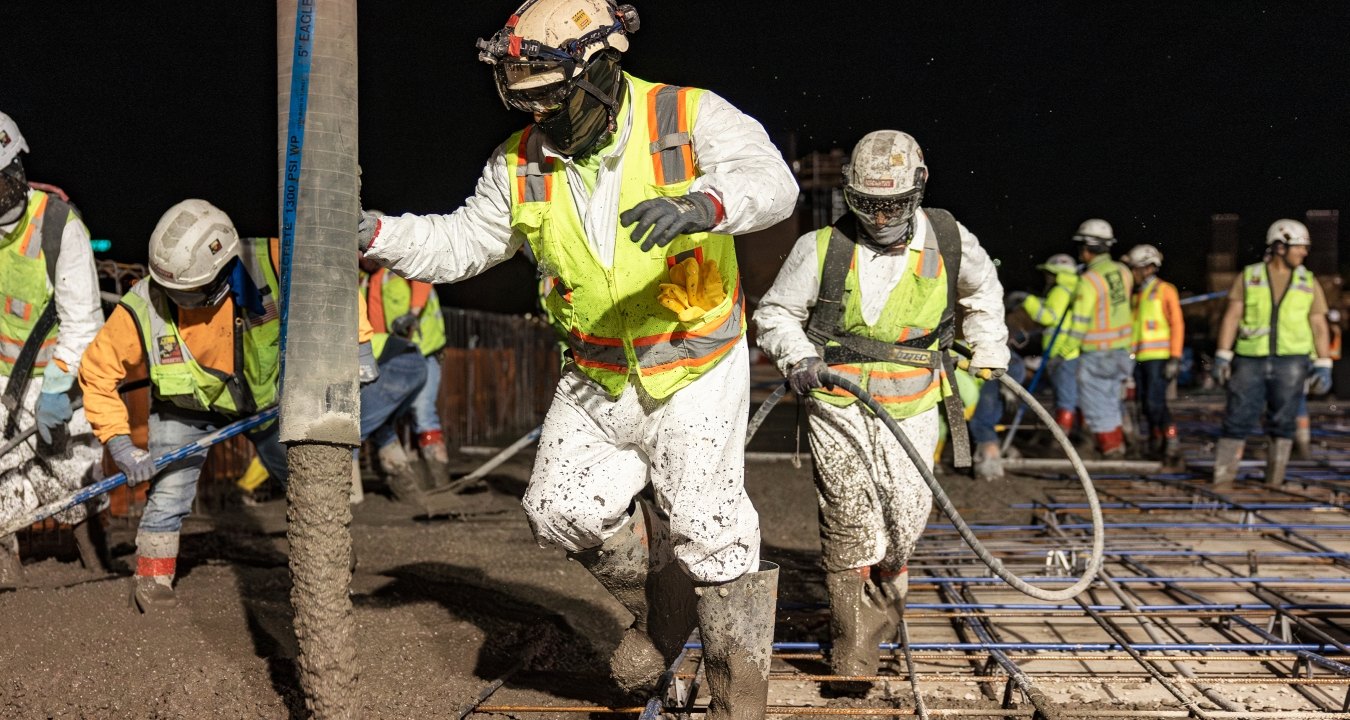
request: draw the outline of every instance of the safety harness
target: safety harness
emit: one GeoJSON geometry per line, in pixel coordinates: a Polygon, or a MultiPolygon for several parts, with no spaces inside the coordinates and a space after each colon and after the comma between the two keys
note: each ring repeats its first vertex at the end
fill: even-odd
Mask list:
{"type": "MultiPolygon", "coordinates": [[[[951,383],[955,370],[955,360],[949,352],[956,335],[955,311],[958,305],[957,285],[962,255],[959,228],[951,213],[942,209],[923,208],[937,237],[939,251],[947,272],[947,303],[937,327],[925,335],[892,343],[887,343],[849,333],[842,328],[846,279],[850,269],[856,243],[852,236],[858,233],[852,214],[847,215],[833,226],[824,262],[817,300],[806,325],[806,334],[819,348],[826,364],[835,365],[868,362],[887,362],[919,368],[940,369],[951,383]],[[929,348],[935,342],[939,343],[936,350],[929,348]]],[[[958,393],[953,392],[942,399],[949,428],[956,468],[971,466],[969,438],[966,433],[957,431],[965,424],[964,405],[958,393]]]]}

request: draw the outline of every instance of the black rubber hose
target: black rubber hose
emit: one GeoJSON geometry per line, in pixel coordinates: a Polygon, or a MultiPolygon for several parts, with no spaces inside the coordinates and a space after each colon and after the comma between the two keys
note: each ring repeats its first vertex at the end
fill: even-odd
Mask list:
{"type": "Polygon", "coordinates": [[[1070,587],[1057,590],[1046,590],[1027,583],[1004,567],[1003,563],[986,549],[960,515],[931,471],[924,457],[913,445],[900,426],[872,396],[848,379],[835,372],[821,372],[821,380],[849,392],[872,411],[895,436],[910,458],[931,490],[934,503],[951,522],[966,543],[995,575],[1017,590],[1036,599],[1059,602],[1072,599],[1092,584],[1101,566],[1104,549],[1103,519],[1099,502],[1091,479],[1071,443],[1046,410],[1020,384],[1005,376],[1000,376],[999,380],[1025,401],[1048,425],[1065,450],[1081,481],[1091,513],[1093,529],[1093,548],[1085,573],[1070,587]]]}

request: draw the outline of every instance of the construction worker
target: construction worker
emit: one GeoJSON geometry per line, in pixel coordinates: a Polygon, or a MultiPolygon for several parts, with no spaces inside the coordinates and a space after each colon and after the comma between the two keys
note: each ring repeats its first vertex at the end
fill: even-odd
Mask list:
{"type": "Polygon", "coordinates": [[[503,143],[488,160],[473,197],[451,215],[377,217],[363,212],[358,238],[367,255],[408,278],[439,283],[461,281],[513,256],[524,242],[530,246],[543,275],[559,280],[547,300],[550,315],[567,328],[572,357],[546,418],[524,506],[539,543],[564,547],[637,617],[611,661],[611,671],[622,688],[649,692],[698,620],[712,698],[708,718],[758,718],[765,710],[777,567],[759,560],[759,519],[743,487],[743,449],[749,390],[744,305],[732,235],[763,229],[789,216],[799,194],[793,176],[760,124],[709,91],[652,83],[621,72],[620,61],[639,22],[634,8],[604,0],[528,0],[491,39],[479,41],[480,59],[492,66],[500,97],[509,107],[531,113],[535,122],[503,143]],[[637,514],[635,498],[650,482],[657,506],[637,514]]]}
{"type": "MultiPolygon", "coordinates": [[[[79,375],[90,424],[131,486],[154,479],[137,533],[137,564],[130,599],[143,613],[177,605],[173,584],[182,522],[190,512],[206,450],[156,471],[153,459],[194,441],[235,420],[275,405],[280,367],[279,344],[280,325],[277,241],[266,238],[240,239],[228,215],[206,201],[193,198],[174,205],[161,218],[149,240],[149,276],[133,286],[86,349],[79,375]],[[152,387],[148,452],[131,443],[129,412],[116,391],[123,380],[137,368],[144,368],[152,387]]],[[[397,407],[371,391],[380,388],[368,324],[361,331],[362,432],[369,434],[397,407]]],[[[277,439],[278,425],[274,421],[247,434],[268,473],[284,485],[287,477],[286,453],[277,439]]],[[[417,393],[420,382],[396,398],[404,403],[417,393]]],[[[412,357],[412,370],[421,370],[420,356],[412,357]]]]}
{"type": "MultiPolygon", "coordinates": [[[[426,382],[411,404],[412,427],[420,453],[427,467],[433,488],[443,486],[449,483],[449,460],[437,407],[441,374],[440,355],[446,344],[445,322],[434,286],[429,283],[406,280],[363,257],[359,260],[362,272],[362,289],[366,297],[369,320],[376,334],[375,349],[377,356],[382,356],[384,337],[393,336],[407,339],[424,357],[426,382]]],[[[388,472],[401,462],[394,454],[406,456],[396,436],[393,422],[381,426],[372,437],[381,452],[381,464],[388,472]]]]}
{"type": "Polygon", "coordinates": [[[1113,230],[1107,221],[1094,218],[1082,222],[1073,239],[1079,246],[1079,260],[1086,264],[1075,290],[1067,330],[1070,337],[1079,343],[1081,352],[1077,377],[1079,401],[1084,421],[1092,433],[1096,449],[1103,458],[1122,458],[1125,454],[1121,399],[1122,388],[1131,371],[1130,349],[1133,327],[1130,306],[1132,276],[1124,266],[1112,260],[1109,250],[1115,241],[1113,230]]]}
{"type": "MultiPolygon", "coordinates": [[[[29,186],[21,156],[29,147],[12,118],[0,112],[0,279],[0,424],[0,445],[35,423],[38,439],[21,442],[0,457],[0,521],[10,520],[63,497],[98,479],[100,450],[91,437],[83,409],[73,407],[79,391],[73,386],[83,349],[104,322],[89,232],[73,208],[59,197],[29,186]]],[[[107,506],[105,499],[72,508],[56,518],[73,526],[83,562],[91,571],[104,569],[99,550],[100,526],[89,518],[107,506]]],[[[16,585],[23,578],[16,537],[0,537],[0,587],[16,585]]]]}
{"type": "Polygon", "coordinates": [[[1306,226],[1297,220],[1281,219],[1270,225],[1266,237],[1269,260],[1246,266],[1229,291],[1227,308],[1221,322],[1213,371],[1216,381],[1227,388],[1227,405],[1215,453],[1214,483],[1227,485],[1235,479],[1247,434],[1256,428],[1265,414],[1267,432],[1270,438],[1265,477],[1268,484],[1281,485],[1292,449],[1297,409],[1304,392],[1305,380],[1312,395],[1330,391],[1332,363],[1327,322],[1328,305],[1316,277],[1303,264],[1312,243],[1306,226]]]}
{"type": "Polygon", "coordinates": [[[1171,383],[1178,376],[1185,342],[1185,327],[1177,287],[1157,277],[1164,255],[1153,245],[1142,244],[1134,247],[1122,258],[1133,274],[1134,288],[1131,298],[1133,318],[1132,350],[1135,362],[1134,377],[1140,409],[1149,429],[1149,453],[1153,458],[1175,460],[1179,453],[1179,439],[1167,403],[1167,392],[1171,383]]]}
{"type": "MultiPolygon", "coordinates": [[[[971,375],[991,380],[1004,373],[1009,361],[1003,291],[994,265],[976,238],[945,211],[920,208],[928,175],[920,147],[910,134],[884,129],[862,137],[845,168],[844,197],[850,211],[834,224],[800,237],[754,315],[758,344],[806,401],[820,515],[822,546],[832,613],[831,671],[838,675],[876,675],[879,643],[895,631],[908,587],[907,562],[929,515],[932,496],[913,460],[883,423],[845,391],[833,388],[820,377],[827,370],[850,379],[871,394],[897,420],[931,471],[939,430],[939,408],[952,393],[954,380],[944,372],[944,348],[955,331],[953,315],[958,304],[966,311],[961,329],[974,352],[971,375]]],[[[948,418],[955,442],[963,417],[948,418]]],[[[838,691],[864,691],[865,685],[844,684],[838,691]]]]}
{"type": "MultiPolygon", "coordinates": [[[[1016,407],[1015,400],[1008,397],[1011,393],[1000,383],[976,378],[978,393],[968,424],[973,450],[973,473],[976,480],[995,480],[1004,477],[1003,449],[997,433],[997,425],[1003,418],[1008,405],[1016,407]]],[[[1006,314],[1010,357],[1006,375],[1024,386],[1026,369],[1025,362],[1020,352],[1026,348],[1035,335],[1032,323],[1020,309],[1021,302],[1011,305],[1012,309],[1006,314]]],[[[958,370],[957,379],[968,373],[963,370],[958,370]]]]}
{"type": "Polygon", "coordinates": [[[1068,319],[1070,306],[1079,281],[1079,265],[1069,254],[1057,253],[1036,267],[1044,273],[1046,290],[1044,297],[1031,295],[1022,299],[1022,307],[1033,320],[1045,328],[1042,335],[1044,354],[1042,361],[1050,363],[1046,374],[1054,391],[1056,423],[1068,434],[1073,432],[1078,406],[1077,376],[1081,343],[1079,339],[1068,332],[1069,326],[1068,319]]]}

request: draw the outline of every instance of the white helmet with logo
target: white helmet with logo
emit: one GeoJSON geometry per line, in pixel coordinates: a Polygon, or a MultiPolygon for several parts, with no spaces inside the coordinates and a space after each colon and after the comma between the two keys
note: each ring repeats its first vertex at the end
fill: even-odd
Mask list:
{"type": "Polygon", "coordinates": [[[30,152],[28,147],[14,120],[5,113],[0,112],[0,168],[6,167],[22,152],[30,152]]]}
{"type": "Polygon", "coordinates": [[[1107,221],[1097,218],[1091,218],[1081,223],[1073,238],[1074,242],[1083,242],[1091,246],[1105,247],[1109,248],[1116,241],[1112,227],[1107,221]]]}
{"type": "Polygon", "coordinates": [[[1281,241],[1287,246],[1294,246],[1298,245],[1311,246],[1310,234],[1308,229],[1302,222],[1291,219],[1280,219],[1273,223],[1269,228],[1266,235],[1266,245],[1269,246],[1281,241]]]}
{"type": "Polygon", "coordinates": [[[1128,252],[1122,258],[1127,265],[1134,268],[1141,268],[1147,266],[1161,267],[1163,260],[1163,255],[1154,245],[1142,244],[1134,247],[1128,252]]]}
{"type": "Polygon", "coordinates": [[[508,106],[528,112],[551,113],[570,93],[575,81],[593,55],[607,48],[623,53],[629,48],[627,36],[639,28],[638,12],[630,5],[618,5],[612,0],[528,0],[513,13],[506,26],[489,40],[478,39],[479,59],[495,67],[495,77],[499,93],[508,106]]]}
{"type": "Polygon", "coordinates": [[[239,253],[240,240],[232,221],[224,212],[204,200],[190,199],[174,205],[160,219],[151,236],[149,244],[149,271],[157,283],[172,290],[194,290],[209,285],[239,253]]]}
{"type": "Polygon", "coordinates": [[[922,151],[915,139],[907,133],[893,130],[882,130],[869,133],[855,145],[849,162],[842,167],[845,180],[843,192],[846,203],[853,212],[864,218],[871,218],[881,215],[897,223],[906,223],[919,208],[922,201],[928,174],[922,151]]]}
{"type": "Polygon", "coordinates": [[[1078,270],[1077,262],[1068,254],[1058,253],[1049,257],[1046,262],[1037,266],[1037,269],[1056,274],[1077,274],[1078,270]]]}

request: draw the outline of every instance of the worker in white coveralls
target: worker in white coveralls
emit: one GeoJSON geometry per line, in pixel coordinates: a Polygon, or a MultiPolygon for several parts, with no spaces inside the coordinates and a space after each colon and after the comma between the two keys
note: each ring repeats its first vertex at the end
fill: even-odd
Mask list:
{"type": "MultiPolygon", "coordinates": [[[[47,503],[54,502],[95,481],[101,450],[93,439],[83,409],[73,407],[80,393],[74,382],[83,350],[103,324],[98,283],[88,230],[72,207],[57,196],[30,187],[20,155],[29,149],[14,120],[0,112],[0,400],[0,446],[35,424],[38,437],[22,442],[0,457],[0,523],[11,521],[47,503]]],[[[107,505],[106,497],[69,509],[56,518],[73,525],[83,561],[89,569],[104,570],[97,545],[101,535],[95,515],[107,505]]],[[[16,536],[0,537],[0,587],[13,586],[22,579],[16,536]]]]}
{"type": "Polygon", "coordinates": [[[492,66],[500,96],[508,106],[532,114],[534,122],[495,149],[466,205],[449,215],[379,217],[363,212],[359,237],[365,254],[408,278],[440,283],[461,281],[511,257],[528,243],[543,275],[558,279],[547,299],[549,314],[568,330],[571,357],[547,414],[524,506],[539,543],[563,546],[636,616],[610,664],[615,680],[632,692],[651,688],[697,622],[703,640],[710,693],[709,718],[761,718],[765,707],[778,568],[761,560],[758,516],[743,488],[743,451],[749,391],[744,305],[732,235],[765,228],[789,216],[799,194],[793,176],[760,124],[709,91],[648,82],[622,72],[619,61],[639,23],[635,9],[603,0],[529,0],[491,40],[479,40],[480,59],[492,66]],[[656,505],[642,516],[636,497],[650,483],[656,505]]]}
{"type": "Polygon", "coordinates": [[[758,343],[806,400],[820,514],[822,544],[832,611],[832,671],[840,675],[875,675],[879,661],[878,643],[894,633],[907,589],[907,563],[930,512],[931,494],[915,464],[886,426],[850,395],[821,381],[826,369],[859,384],[897,420],[931,470],[939,433],[939,408],[952,393],[944,349],[951,341],[957,303],[966,311],[961,329],[972,348],[971,374],[993,380],[1004,372],[1009,362],[1003,291],[994,265],[974,235],[942,210],[920,208],[928,175],[920,147],[912,136],[891,129],[869,133],[857,144],[845,169],[844,198],[850,211],[833,225],[800,237],[754,315],[758,343]]]}

